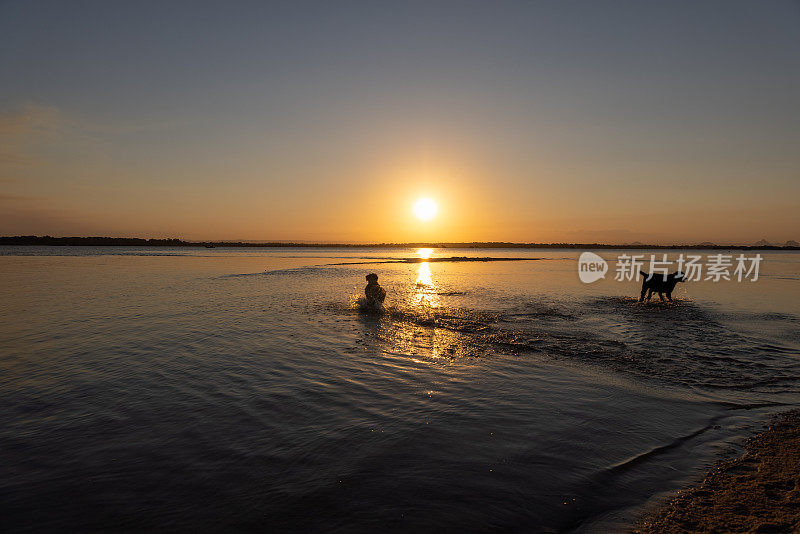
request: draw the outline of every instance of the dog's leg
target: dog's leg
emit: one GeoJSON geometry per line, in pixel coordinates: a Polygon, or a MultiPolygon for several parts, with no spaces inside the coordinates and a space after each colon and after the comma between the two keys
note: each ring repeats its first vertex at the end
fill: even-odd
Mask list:
{"type": "Polygon", "coordinates": [[[662,292],[658,292],[659,297],[661,302],[665,301],[664,300],[664,297],[662,292]]]}
{"type": "Polygon", "coordinates": [[[647,292],[647,289],[643,283],[640,296],[639,301],[640,302],[644,301],[646,290],[647,292]]]}
{"type": "Polygon", "coordinates": [[[671,292],[667,292],[667,299],[671,302],[673,302],[673,299],[671,295],[671,292]]]}
{"type": "Polygon", "coordinates": [[[646,302],[647,300],[649,302],[652,296],[653,292],[653,290],[652,289],[648,289],[648,293],[646,298],[646,302]]]}

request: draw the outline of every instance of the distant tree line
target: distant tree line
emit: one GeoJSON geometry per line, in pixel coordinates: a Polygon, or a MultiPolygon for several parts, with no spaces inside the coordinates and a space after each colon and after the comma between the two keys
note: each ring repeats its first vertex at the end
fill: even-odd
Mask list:
{"type": "Polygon", "coordinates": [[[143,247],[231,247],[239,248],[248,247],[256,248],[261,247],[350,248],[520,248],[591,249],[691,249],[784,250],[800,250],[800,246],[791,242],[784,246],[764,245],[717,245],[712,243],[673,245],[651,245],[639,243],[627,244],[581,243],[523,243],[501,242],[458,242],[436,243],[431,242],[354,244],[350,243],[300,243],[290,242],[188,241],[175,238],[158,239],[103,237],[59,237],[30,235],[32,236],[12,236],[0,237],[0,245],[27,246],[120,246],[143,247]]]}
{"type": "Polygon", "coordinates": [[[179,239],[155,239],[133,238],[93,237],[62,237],[40,236],[15,236],[11,237],[0,237],[0,245],[56,246],[186,246],[185,242],[179,239]]]}

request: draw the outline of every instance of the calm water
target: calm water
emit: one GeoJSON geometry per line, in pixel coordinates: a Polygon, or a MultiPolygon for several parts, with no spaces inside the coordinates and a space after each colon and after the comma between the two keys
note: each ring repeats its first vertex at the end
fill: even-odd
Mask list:
{"type": "Polygon", "coordinates": [[[577,279],[577,251],[436,250],[434,256],[510,256],[540,259],[522,262],[329,265],[415,256],[412,250],[36,248],[0,247],[0,459],[0,531],[215,531],[332,532],[597,531],[625,529],[643,508],[707,468],[718,454],[729,452],[770,413],[800,404],[800,253],[765,253],[758,282],[692,282],[679,285],[675,304],[637,303],[639,283],[608,280],[585,286],[577,279]],[[359,314],[355,302],[372,270],[388,292],[386,315],[359,314]]]}

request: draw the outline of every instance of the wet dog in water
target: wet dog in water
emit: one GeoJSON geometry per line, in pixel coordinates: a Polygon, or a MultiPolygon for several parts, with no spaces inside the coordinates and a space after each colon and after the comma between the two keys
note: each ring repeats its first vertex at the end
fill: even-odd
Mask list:
{"type": "Polygon", "coordinates": [[[365,276],[368,283],[365,289],[365,293],[368,304],[374,307],[381,307],[386,297],[386,291],[378,283],[378,275],[374,273],[371,273],[365,276]]]}
{"type": "Polygon", "coordinates": [[[644,276],[639,302],[645,301],[645,293],[647,293],[646,301],[649,301],[653,293],[657,293],[663,302],[665,292],[669,301],[673,300],[671,294],[678,282],[685,282],[685,275],[680,271],[664,276],[653,273],[649,275],[641,271],[640,274],[644,276]]]}

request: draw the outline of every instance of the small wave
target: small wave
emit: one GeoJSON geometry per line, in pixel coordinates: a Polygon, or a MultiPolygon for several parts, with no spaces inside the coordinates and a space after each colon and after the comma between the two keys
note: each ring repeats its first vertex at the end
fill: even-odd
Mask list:
{"type": "Polygon", "coordinates": [[[331,266],[344,265],[380,264],[395,263],[405,263],[409,264],[428,263],[446,263],[469,262],[506,262],[529,261],[538,261],[546,258],[501,257],[479,257],[457,256],[451,257],[432,257],[428,258],[414,257],[394,258],[384,259],[379,261],[357,262],[347,262],[326,264],[331,266]]]}
{"type": "Polygon", "coordinates": [[[294,275],[310,275],[308,274],[321,275],[348,276],[355,274],[359,274],[362,272],[352,269],[333,268],[327,264],[322,265],[315,265],[266,270],[258,272],[229,274],[217,276],[216,279],[222,279],[261,276],[294,275]]]}
{"type": "Polygon", "coordinates": [[[792,404],[780,402],[745,403],[740,403],[724,401],[719,401],[715,403],[729,410],[748,410],[765,408],[789,406],[793,406],[792,404]]]}
{"type": "Polygon", "coordinates": [[[792,322],[798,322],[798,316],[790,313],[768,312],[726,312],[725,315],[728,318],[741,321],[764,321],[777,322],[781,321],[792,322]]]}
{"type": "Polygon", "coordinates": [[[551,318],[574,321],[579,317],[575,314],[553,309],[541,309],[533,311],[517,313],[505,314],[503,316],[503,320],[507,322],[518,322],[522,320],[546,319],[551,318]]]}

